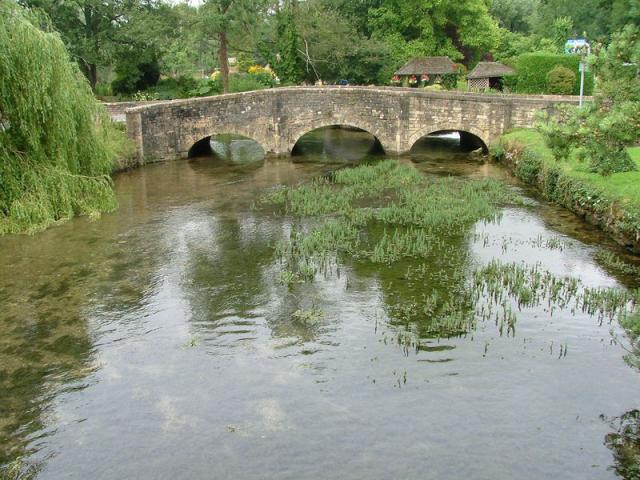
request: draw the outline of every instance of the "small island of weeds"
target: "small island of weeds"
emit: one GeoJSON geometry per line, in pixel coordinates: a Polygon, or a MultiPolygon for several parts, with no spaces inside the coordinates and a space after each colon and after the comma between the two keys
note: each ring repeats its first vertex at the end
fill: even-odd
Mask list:
{"type": "MultiPolygon", "coordinates": [[[[401,325],[417,324],[422,336],[445,337],[468,334],[479,321],[494,321],[500,335],[515,335],[517,312],[545,304],[552,310],[579,311],[605,322],[619,321],[631,334],[630,364],[637,360],[637,319],[636,306],[640,301],[640,291],[612,288],[591,288],[576,278],[555,276],[538,265],[510,264],[494,259],[485,265],[478,265],[470,256],[467,244],[475,224],[480,221],[491,222],[500,218],[502,207],[509,205],[523,205],[523,199],[504,183],[493,179],[476,179],[431,177],[423,175],[411,166],[387,160],[378,163],[340,170],[303,185],[280,189],[263,197],[260,202],[263,207],[276,207],[276,213],[293,217],[292,229],[288,239],[276,247],[282,266],[281,281],[291,289],[300,283],[314,281],[315,275],[330,275],[339,271],[340,265],[350,261],[367,268],[391,268],[407,286],[406,292],[398,299],[388,299],[387,314],[401,325]],[[446,265],[447,275],[437,265],[446,265]]],[[[417,347],[415,336],[407,332],[396,339],[407,351],[417,347]]]]}

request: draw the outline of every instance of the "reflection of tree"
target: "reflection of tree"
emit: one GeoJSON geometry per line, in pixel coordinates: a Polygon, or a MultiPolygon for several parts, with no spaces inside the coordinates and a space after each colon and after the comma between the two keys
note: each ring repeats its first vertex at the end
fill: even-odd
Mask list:
{"type": "Polygon", "coordinates": [[[88,324],[88,317],[104,315],[109,318],[118,318],[144,304],[144,299],[150,292],[150,275],[154,268],[157,249],[150,248],[152,241],[143,247],[133,238],[116,236],[120,226],[115,222],[103,221],[101,231],[92,231],[92,226],[85,224],[81,234],[70,225],[27,239],[20,247],[12,244],[19,240],[15,237],[1,240],[8,251],[21,251],[20,259],[9,265],[2,265],[0,300],[3,306],[0,314],[0,465],[31,453],[30,442],[44,431],[46,413],[56,395],[64,388],[85,388],[81,381],[91,372],[94,347],[88,324]],[[66,238],[65,233],[74,232],[72,237],[66,238]]]}
{"type": "Polygon", "coordinates": [[[243,229],[242,221],[236,217],[213,219],[208,225],[207,243],[188,241],[187,263],[183,276],[182,287],[191,306],[192,322],[198,330],[213,332],[224,324],[223,320],[230,317],[235,318],[233,324],[246,330],[254,327],[250,320],[257,308],[265,303],[269,279],[265,278],[265,269],[271,264],[273,253],[268,232],[256,232],[251,221],[247,220],[248,229],[243,229]]]}
{"type": "Polygon", "coordinates": [[[619,417],[612,419],[611,425],[616,431],[605,435],[605,443],[610,450],[611,448],[614,458],[614,463],[613,468],[617,475],[626,480],[636,480],[640,479],[640,410],[633,409],[619,417]]]}
{"type": "Polygon", "coordinates": [[[236,217],[220,218],[208,224],[207,243],[189,241],[186,267],[182,277],[182,287],[191,307],[191,321],[194,328],[203,337],[227,344],[231,341],[252,339],[256,325],[252,319],[263,316],[273,336],[281,338],[293,338],[302,342],[312,341],[317,334],[318,322],[296,317],[295,313],[311,311],[317,291],[317,284],[298,284],[289,288],[280,282],[278,274],[284,266],[275,258],[273,245],[285,234],[271,222],[260,223],[236,217]]]}
{"type": "Polygon", "coordinates": [[[64,307],[55,299],[34,300],[32,310],[25,304],[3,311],[0,321],[0,329],[3,333],[0,345],[0,465],[25,454],[28,438],[43,429],[43,416],[56,390],[56,385],[67,384],[81,379],[87,374],[91,359],[92,345],[84,320],[78,312],[78,305],[66,300],[64,307]]]}
{"type": "Polygon", "coordinates": [[[467,284],[469,269],[469,261],[468,242],[463,234],[448,235],[444,232],[435,233],[435,244],[439,246],[427,258],[405,260],[384,266],[356,262],[354,270],[358,275],[376,277],[380,286],[384,304],[391,325],[415,333],[418,339],[436,338],[467,333],[466,328],[462,329],[456,328],[457,322],[452,322],[452,316],[465,315],[473,315],[475,303],[467,284]]]}

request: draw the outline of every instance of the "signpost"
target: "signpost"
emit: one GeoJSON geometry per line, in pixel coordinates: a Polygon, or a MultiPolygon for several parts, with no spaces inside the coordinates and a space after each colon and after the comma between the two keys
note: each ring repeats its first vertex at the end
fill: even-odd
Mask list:
{"type": "Polygon", "coordinates": [[[590,44],[585,39],[569,39],[565,45],[565,54],[577,54],[581,56],[579,65],[580,81],[580,90],[579,105],[581,108],[583,104],[585,72],[588,71],[588,67],[586,63],[586,58],[591,52],[590,44]]]}

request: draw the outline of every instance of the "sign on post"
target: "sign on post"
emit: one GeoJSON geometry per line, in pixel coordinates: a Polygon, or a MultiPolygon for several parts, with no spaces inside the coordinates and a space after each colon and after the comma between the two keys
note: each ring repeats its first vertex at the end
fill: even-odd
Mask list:
{"type": "Polygon", "coordinates": [[[588,67],[586,63],[586,56],[592,52],[589,44],[586,39],[581,38],[579,39],[569,39],[565,44],[565,54],[574,54],[582,56],[579,64],[580,82],[580,94],[579,105],[581,108],[583,104],[584,88],[584,83],[585,71],[588,71],[588,67]]]}

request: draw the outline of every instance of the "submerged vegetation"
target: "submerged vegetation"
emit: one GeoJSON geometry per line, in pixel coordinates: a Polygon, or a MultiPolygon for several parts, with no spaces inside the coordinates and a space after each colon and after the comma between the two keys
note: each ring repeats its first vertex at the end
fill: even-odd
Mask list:
{"type": "Polygon", "coordinates": [[[43,31],[34,25],[32,15],[11,0],[0,0],[0,234],[34,231],[79,214],[93,215],[116,208],[116,202],[109,176],[125,134],[113,128],[106,114],[94,98],[87,82],[70,58],[57,34],[43,31]]]}
{"type": "MultiPolygon", "coordinates": [[[[392,321],[411,333],[417,324],[419,336],[444,337],[465,334],[471,331],[478,321],[494,321],[500,335],[515,335],[517,311],[544,305],[551,312],[568,309],[572,313],[581,312],[599,319],[600,323],[618,320],[629,329],[640,299],[640,292],[616,288],[590,288],[575,278],[557,276],[537,265],[506,263],[494,259],[484,266],[474,266],[465,246],[469,232],[478,221],[491,222],[498,218],[504,205],[523,205],[523,199],[502,182],[491,179],[431,178],[424,176],[412,167],[388,160],[375,164],[340,170],[301,186],[286,188],[268,194],[260,201],[264,205],[275,205],[280,213],[298,218],[292,229],[288,240],[278,245],[277,252],[282,262],[281,282],[291,287],[297,283],[313,281],[316,272],[327,275],[338,270],[338,259],[350,259],[364,266],[375,264],[391,270],[403,268],[402,280],[416,293],[387,299],[387,312],[392,321]]],[[[398,341],[406,352],[419,347],[419,342],[410,334],[399,334],[398,341]]],[[[544,242],[538,238],[541,247],[552,249],[562,248],[557,238],[544,242]]]]}

